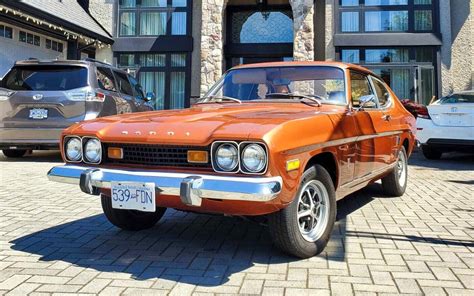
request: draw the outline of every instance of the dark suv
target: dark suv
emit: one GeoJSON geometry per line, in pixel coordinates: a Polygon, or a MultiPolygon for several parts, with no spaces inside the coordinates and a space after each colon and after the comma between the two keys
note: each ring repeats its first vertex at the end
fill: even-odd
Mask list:
{"type": "Polygon", "coordinates": [[[7,157],[22,157],[29,150],[37,150],[58,149],[60,135],[62,130],[77,122],[105,116],[133,112],[149,111],[153,110],[151,93],[146,98],[137,80],[125,72],[109,65],[90,59],[81,61],[68,60],[58,61],[51,61],[29,60],[17,62],[11,70],[5,75],[0,84],[0,148],[7,157]]]}

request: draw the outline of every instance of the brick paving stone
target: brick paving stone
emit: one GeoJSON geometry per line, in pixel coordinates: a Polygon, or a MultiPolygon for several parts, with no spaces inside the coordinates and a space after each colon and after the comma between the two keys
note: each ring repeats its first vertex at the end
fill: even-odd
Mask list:
{"type": "Polygon", "coordinates": [[[331,239],[323,253],[316,257],[304,260],[288,257],[272,247],[267,228],[251,222],[235,218],[192,214],[168,210],[162,221],[152,229],[135,233],[117,230],[102,215],[99,199],[81,193],[78,187],[49,182],[45,176],[50,167],[61,162],[55,152],[38,152],[19,161],[6,160],[0,153],[0,295],[71,295],[233,295],[237,294],[288,295],[421,295],[474,295],[474,199],[471,182],[474,178],[474,158],[453,153],[438,161],[426,161],[417,152],[410,160],[407,194],[399,198],[385,198],[377,183],[337,203],[339,216],[331,239]]]}

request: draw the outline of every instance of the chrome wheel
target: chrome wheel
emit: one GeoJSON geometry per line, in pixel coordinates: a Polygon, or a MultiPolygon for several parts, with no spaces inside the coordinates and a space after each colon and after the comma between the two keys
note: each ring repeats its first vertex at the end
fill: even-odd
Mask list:
{"type": "Polygon", "coordinates": [[[398,178],[399,184],[402,188],[405,185],[407,177],[407,160],[405,154],[401,150],[398,155],[397,168],[398,178]]]}
{"type": "Polygon", "coordinates": [[[324,232],[327,226],[329,213],[329,197],[328,192],[323,183],[317,180],[311,180],[305,184],[298,198],[297,217],[300,232],[304,239],[310,242],[314,242],[319,239],[324,232]]]}

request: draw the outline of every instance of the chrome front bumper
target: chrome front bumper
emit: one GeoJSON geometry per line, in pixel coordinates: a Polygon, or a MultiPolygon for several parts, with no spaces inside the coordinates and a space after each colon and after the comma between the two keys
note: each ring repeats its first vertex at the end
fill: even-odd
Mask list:
{"type": "Polygon", "coordinates": [[[67,165],[53,167],[48,173],[49,180],[64,183],[80,185],[82,191],[89,194],[97,195],[100,189],[111,189],[111,182],[127,182],[154,183],[157,191],[159,194],[180,196],[183,203],[194,206],[200,206],[203,199],[210,199],[231,200],[264,202],[272,200],[281,192],[282,184],[282,177],[248,177],[226,176],[203,175],[199,174],[193,175],[181,173],[176,173],[149,171],[126,170],[95,168],[67,165]]]}

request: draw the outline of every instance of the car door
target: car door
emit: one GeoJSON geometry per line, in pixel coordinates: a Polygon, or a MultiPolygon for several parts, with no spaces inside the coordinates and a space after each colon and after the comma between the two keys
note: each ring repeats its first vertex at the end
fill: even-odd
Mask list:
{"type": "Polygon", "coordinates": [[[360,107],[360,98],[364,96],[374,96],[371,84],[366,74],[350,70],[351,84],[352,115],[354,119],[354,127],[357,131],[358,137],[356,143],[356,150],[354,174],[354,179],[359,179],[369,175],[376,170],[376,156],[378,152],[378,148],[376,145],[376,129],[373,124],[372,119],[373,113],[377,107],[376,102],[372,102],[360,107]]]}
{"type": "Polygon", "coordinates": [[[133,90],[131,85],[126,74],[120,72],[115,70],[113,70],[113,72],[117,82],[119,91],[120,91],[121,97],[125,100],[126,104],[123,108],[126,109],[123,113],[136,112],[138,111],[138,106],[134,97],[133,90]]]}
{"type": "Polygon", "coordinates": [[[376,149],[375,159],[376,163],[376,167],[381,169],[395,162],[400,144],[400,135],[401,131],[398,130],[399,125],[397,116],[394,110],[393,98],[384,82],[373,76],[368,76],[377,99],[377,108],[371,110],[370,114],[376,135],[375,141],[376,149]]]}

